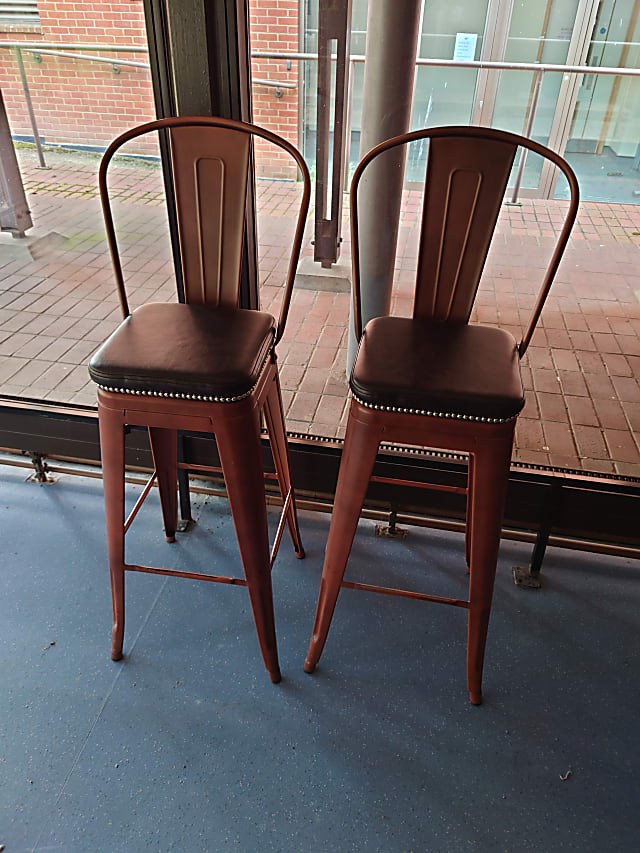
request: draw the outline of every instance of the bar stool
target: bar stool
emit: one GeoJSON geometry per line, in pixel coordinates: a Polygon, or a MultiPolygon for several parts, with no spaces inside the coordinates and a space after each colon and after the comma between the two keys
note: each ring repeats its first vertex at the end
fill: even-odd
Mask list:
{"type": "Polygon", "coordinates": [[[471,702],[480,705],[483,663],[516,418],[525,401],[518,365],[528,346],[568,240],[578,207],[578,185],[571,167],[553,151],[519,135],[478,127],[448,127],[420,130],[392,138],[372,149],[357,166],[350,189],[353,266],[353,312],[359,347],[350,382],[352,397],[312,636],[304,668],[312,673],[323,651],[341,585],[456,605],[468,611],[467,684],[471,702]],[[469,453],[467,493],[466,554],[470,575],[469,600],[460,600],[343,581],[344,573],[380,440],[469,453]],[[565,174],[572,194],[566,216],[527,329],[519,344],[509,332],[493,327],[468,324],[480,279],[518,146],[546,157],[565,174]],[[383,316],[370,320],[362,333],[358,229],[358,185],[368,166],[387,150],[424,138],[429,141],[413,318],[383,316]]]}
{"type": "Polygon", "coordinates": [[[108,238],[124,320],[91,359],[89,373],[98,386],[98,405],[105,502],[108,552],[114,616],[111,659],[122,658],[125,610],[125,572],[132,571],[184,577],[247,586],[264,663],[273,683],[280,681],[270,573],[286,521],[297,557],[304,557],[291,480],[275,348],[284,331],[310,196],[310,176],[301,154],[287,141],[254,125],[218,118],[196,117],[165,119],[144,124],[122,134],[108,147],[100,166],[99,185],[108,238]],[[215,433],[222,469],[225,480],[244,570],[245,578],[233,578],[126,563],[124,535],[155,479],[158,483],[166,540],[173,543],[177,524],[177,430],[215,433]],[[107,169],[114,155],[125,142],[156,131],[166,133],[170,146],[186,304],[147,304],[130,313],[107,186],[107,169]],[[255,135],[284,150],[296,161],[304,184],[278,322],[268,313],[237,308],[245,217],[245,203],[252,144],[255,135]],[[156,470],[126,522],[124,516],[124,425],[147,427],[156,470]],[[264,414],[284,508],[273,547],[269,552],[260,434],[260,412],[264,414]]]}

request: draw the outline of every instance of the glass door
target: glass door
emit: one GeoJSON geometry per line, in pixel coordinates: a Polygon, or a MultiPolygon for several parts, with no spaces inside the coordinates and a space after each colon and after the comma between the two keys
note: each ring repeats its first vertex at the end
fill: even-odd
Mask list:
{"type": "MultiPolygon", "coordinates": [[[[593,0],[547,0],[543,3],[530,3],[517,0],[513,4],[504,55],[495,59],[517,63],[573,64],[579,56],[581,37],[578,22],[593,0]]],[[[536,76],[535,72],[516,70],[500,71],[500,84],[496,95],[491,124],[496,128],[524,134],[532,107],[536,76]]],[[[567,95],[566,74],[548,72],[544,76],[531,134],[534,140],[555,147],[552,140],[561,118],[567,95]]],[[[527,158],[522,182],[523,194],[530,196],[543,195],[543,165],[540,157],[531,156],[527,158]]]]}
{"type": "MultiPolygon", "coordinates": [[[[584,74],[578,87],[565,151],[565,155],[576,171],[586,198],[597,201],[631,203],[640,203],[640,77],[584,74]]],[[[640,0],[602,0],[598,7],[589,42],[585,64],[595,67],[640,68],[640,0]]]]}
{"type": "MultiPolygon", "coordinates": [[[[488,59],[494,42],[494,31],[488,18],[489,0],[463,4],[450,3],[445,0],[425,0],[423,8],[423,22],[418,51],[418,58],[466,61],[488,59]]],[[[473,121],[480,76],[477,68],[418,66],[416,72],[411,128],[445,125],[466,125],[473,121]]],[[[406,180],[421,181],[424,169],[424,152],[419,146],[413,146],[409,151],[406,180]]]]}

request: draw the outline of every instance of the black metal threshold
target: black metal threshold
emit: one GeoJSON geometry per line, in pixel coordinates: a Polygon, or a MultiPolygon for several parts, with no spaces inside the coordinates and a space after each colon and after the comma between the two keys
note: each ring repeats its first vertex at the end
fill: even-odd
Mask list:
{"type": "MultiPolygon", "coordinates": [[[[503,537],[534,543],[530,569],[539,572],[547,545],[640,559],[640,478],[513,463],[510,474],[503,537]]],[[[465,496],[454,491],[435,493],[416,484],[435,483],[461,489],[466,485],[466,462],[463,456],[381,444],[373,476],[403,480],[401,484],[371,482],[362,515],[386,522],[464,530],[465,496]]],[[[50,472],[81,473],[85,476],[101,476],[97,411],[93,408],[0,396],[0,446],[15,462],[25,466],[33,464],[26,457],[43,461],[50,472]]],[[[331,511],[343,441],[289,432],[291,461],[300,507],[322,511],[331,511]]],[[[183,434],[183,460],[194,465],[219,465],[214,437],[189,432],[183,434]]],[[[135,472],[150,471],[153,466],[145,429],[134,428],[126,436],[126,464],[135,481],[135,472]]],[[[191,491],[224,494],[223,482],[205,484],[198,473],[198,481],[191,484],[191,491]]],[[[266,437],[263,442],[265,471],[274,471],[266,437]]],[[[278,503],[275,494],[268,500],[278,503]]]]}

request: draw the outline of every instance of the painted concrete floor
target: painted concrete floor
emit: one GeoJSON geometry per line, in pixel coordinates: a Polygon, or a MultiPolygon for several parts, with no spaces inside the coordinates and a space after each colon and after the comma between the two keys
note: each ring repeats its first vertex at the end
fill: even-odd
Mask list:
{"type": "MultiPolygon", "coordinates": [[[[550,549],[543,590],[534,594],[513,587],[510,566],[527,562],[528,548],[508,542],[502,547],[485,671],[485,705],[470,706],[464,682],[465,618],[458,609],[343,590],[322,663],[311,677],[302,670],[314,609],[329,518],[304,512],[301,521],[308,559],[298,562],[285,539],[273,574],[283,682],[272,686],[262,668],[245,589],[139,575],[128,576],[125,660],[109,661],[110,607],[100,481],[64,476],[52,487],[26,483],[24,470],[0,467],[2,618],[0,622],[0,842],[8,853],[23,851],[464,851],[636,851],[640,820],[639,566],[629,561],[550,549]]],[[[456,596],[465,589],[462,538],[414,528],[406,541],[375,539],[371,522],[362,521],[348,575],[456,596]]],[[[241,571],[227,505],[222,499],[195,499],[196,528],[170,547],[163,540],[156,494],[152,494],[129,533],[129,559],[221,573],[241,571]]],[[[128,487],[131,502],[139,487],[128,487]]]]}

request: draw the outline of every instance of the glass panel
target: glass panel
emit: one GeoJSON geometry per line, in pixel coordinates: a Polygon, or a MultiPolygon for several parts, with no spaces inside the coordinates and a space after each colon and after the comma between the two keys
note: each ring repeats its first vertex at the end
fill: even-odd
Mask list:
{"type": "MultiPolygon", "coordinates": [[[[303,154],[313,173],[315,160],[317,106],[316,104],[317,82],[317,61],[306,61],[304,65],[302,120],[303,124],[303,154]]],[[[351,71],[353,76],[351,113],[351,132],[348,146],[349,174],[351,174],[359,159],[359,144],[364,74],[364,62],[352,62],[351,71]]],[[[364,56],[366,48],[367,0],[352,0],[352,11],[350,51],[352,56],[364,56]]],[[[318,49],[318,0],[305,0],[305,16],[302,39],[304,52],[316,54],[318,49]]],[[[335,80],[335,64],[332,70],[335,80]]],[[[331,106],[333,116],[333,100],[331,106]]]]}
{"type": "MultiPolygon", "coordinates": [[[[7,233],[0,234],[0,394],[94,406],[97,393],[86,368],[91,354],[119,323],[120,315],[97,189],[97,173],[102,151],[119,132],[155,116],[142,3],[106,6],[94,20],[76,4],[49,4],[38,35],[38,48],[17,50],[3,45],[3,41],[34,41],[34,34],[13,32],[0,34],[0,72],[3,94],[33,225],[23,238],[14,239],[7,233]],[[21,59],[47,167],[41,168],[20,74],[21,59]]],[[[155,141],[131,143],[128,157],[115,164],[112,183],[116,198],[116,224],[121,226],[123,265],[133,307],[146,300],[176,298],[164,203],[164,190],[155,141]]]]}
{"type": "MultiPolygon", "coordinates": [[[[320,264],[313,264],[313,206],[315,199],[315,184],[312,189],[311,208],[284,338],[278,346],[279,368],[287,426],[290,431],[320,435],[328,438],[344,436],[346,420],[346,328],[349,311],[348,281],[338,275],[320,276],[320,264]]],[[[254,122],[284,136],[303,152],[313,181],[316,175],[317,79],[317,60],[288,59],[287,54],[302,52],[318,54],[318,0],[266,0],[260,4],[250,3],[254,122]],[[296,84],[295,90],[284,89],[280,98],[272,88],[259,84],[256,77],[296,84]],[[278,59],[266,59],[257,55],[266,50],[283,54],[278,59]]],[[[278,317],[302,189],[295,165],[287,155],[280,156],[271,146],[256,145],[257,222],[259,259],[260,307],[278,317]]],[[[352,53],[364,53],[367,7],[366,0],[354,0],[352,23],[352,53]]],[[[361,71],[359,67],[354,88],[355,108],[359,116],[361,100],[361,71]]],[[[342,232],[347,238],[338,263],[348,265],[348,222],[343,219],[342,232]]],[[[357,163],[358,146],[356,140],[350,158],[357,163]]],[[[335,62],[331,78],[335,83],[335,62]]]]}
{"type": "MultiPolygon", "coordinates": [[[[524,0],[515,0],[504,57],[504,62],[516,62],[562,64],[566,63],[578,6],[580,0],[549,0],[545,3],[531,3],[524,0]]],[[[535,76],[532,72],[513,70],[500,72],[500,83],[496,99],[493,122],[493,127],[523,134],[527,123],[534,90],[535,76]]],[[[544,78],[531,136],[543,144],[548,142],[555,114],[562,78],[561,74],[547,73],[544,78]]],[[[522,187],[535,188],[539,182],[541,163],[539,158],[528,157],[524,171],[522,187]]]]}
{"type": "MultiPolygon", "coordinates": [[[[481,57],[488,4],[488,0],[471,4],[460,4],[450,3],[445,0],[427,1],[425,5],[423,24],[418,57],[432,59],[464,59],[477,60],[481,57]]],[[[411,129],[430,126],[465,124],[470,122],[477,76],[477,69],[425,67],[420,65],[416,71],[414,102],[411,129]]],[[[412,146],[408,153],[407,166],[407,180],[420,182],[424,169],[423,148],[412,146]]]]}
{"type": "MultiPolygon", "coordinates": [[[[589,74],[582,78],[565,155],[577,172],[584,199],[640,204],[640,78],[589,74]]],[[[605,0],[600,4],[589,48],[587,64],[595,67],[636,68],[640,67],[640,0],[605,0]]],[[[557,197],[564,197],[559,187],[557,197]]]]}

